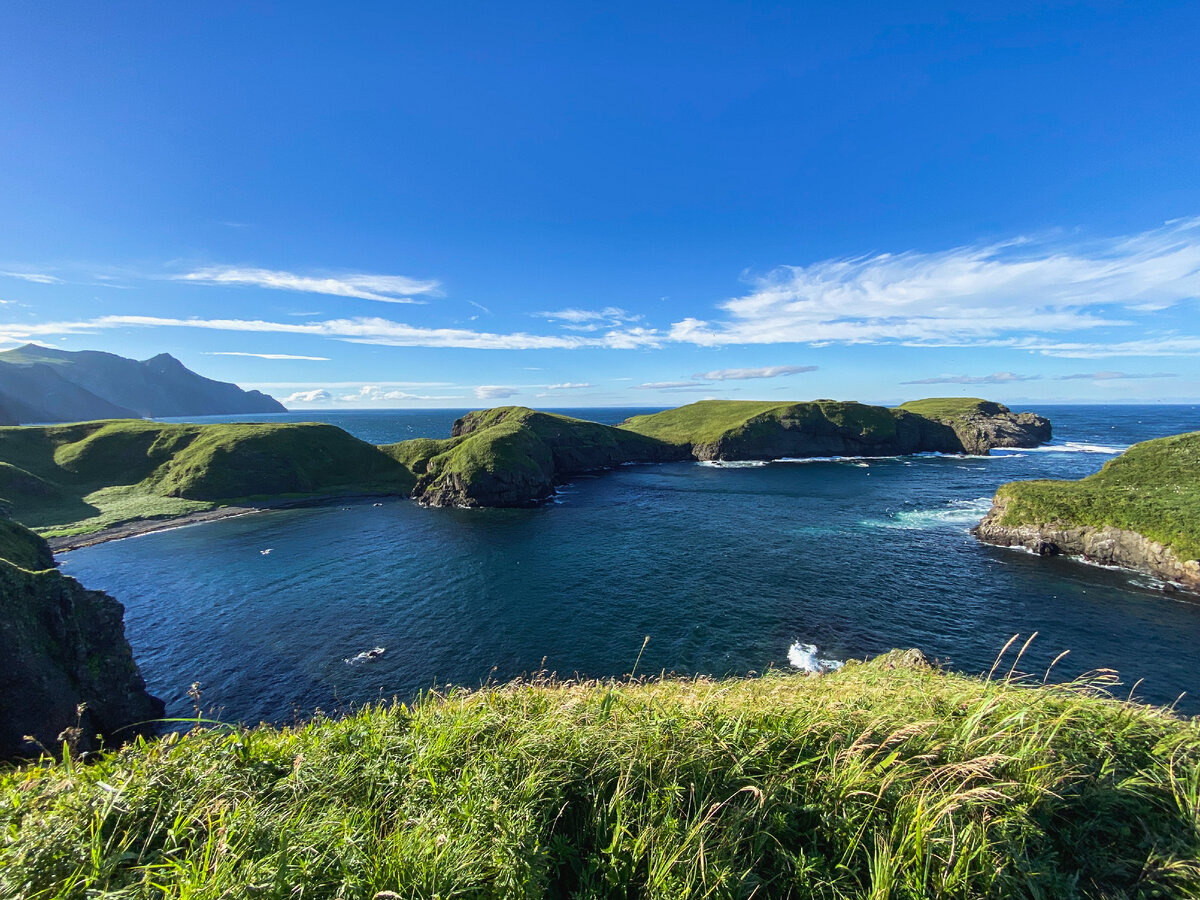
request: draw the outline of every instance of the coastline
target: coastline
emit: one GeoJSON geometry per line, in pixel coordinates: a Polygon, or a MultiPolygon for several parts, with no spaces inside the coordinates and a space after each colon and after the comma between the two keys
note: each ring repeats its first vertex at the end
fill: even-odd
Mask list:
{"type": "Polygon", "coordinates": [[[83,534],[44,538],[55,555],[108,542],[179,528],[192,526],[274,510],[326,505],[338,502],[389,499],[408,499],[393,493],[354,493],[350,494],[322,495],[273,501],[267,500],[254,504],[224,506],[173,517],[134,520],[83,534]]]}

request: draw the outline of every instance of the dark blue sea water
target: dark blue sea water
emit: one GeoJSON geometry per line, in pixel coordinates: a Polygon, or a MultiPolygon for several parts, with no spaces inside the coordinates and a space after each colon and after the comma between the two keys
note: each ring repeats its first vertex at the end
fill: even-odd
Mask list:
{"type": "MultiPolygon", "coordinates": [[[[129,639],[152,691],[168,700],[168,715],[190,714],[187,688],[201,681],[204,704],[229,721],[282,721],[451,683],[473,685],[544,668],[566,675],[612,676],[628,673],[649,635],[638,671],[723,674],[872,655],[894,647],[917,647],[963,671],[986,672],[1009,637],[1039,632],[1020,669],[1040,675],[1060,651],[1071,651],[1053,671],[1058,680],[1110,666],[1147,701],[1169,703],[1186,691],[1180,709],[1200,713],[1200,602],[1162,591],[1150,578],[978,544],[966,530],[983,515],[996,485],[1012,479],[1086,476],[1132,442],[1200,428],[1200,407],[1040,407],[1055,423],[1056,443],[1039,451],[1002,451],[989,458],[904,458],[718,466],[688,463],[628,467],[572,483],[546,508],[518,511],[425,509],[404,500],[276,511],[104,544],[61,556],[65,572],[124,601],[129,639]],[[345,661],[376,645],[387,647],[382,659],[356,663],[345,661]]],[[[280,415],[277,419],[322,419],[375,442],[446,434],[459,410],[280,415]]],[[[632,410],[590,410],[579,414],[606,422],[621,421],[632,410]]]]}

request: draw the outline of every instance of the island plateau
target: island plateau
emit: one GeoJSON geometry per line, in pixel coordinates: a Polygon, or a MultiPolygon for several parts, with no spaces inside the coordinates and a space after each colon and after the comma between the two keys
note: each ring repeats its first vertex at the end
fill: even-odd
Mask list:
{"type": "Polygon", "coordinates": [[[1037,480],[1003,484],[996,493],[991,510],[973,531],[980,540],[1001,546],[1018,547],[1043,555],[1066,554],[1092,562],[1137,570],[1200,592],[1200,431],[1139,443],[1106,464],[1099,472],[1078,481],[1037,480]]]}

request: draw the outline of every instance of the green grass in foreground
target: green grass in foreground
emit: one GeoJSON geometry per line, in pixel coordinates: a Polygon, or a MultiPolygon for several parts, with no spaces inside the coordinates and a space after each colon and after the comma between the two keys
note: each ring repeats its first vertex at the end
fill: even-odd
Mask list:
{"type": "Polygon", "coordinates": [[[1134,531],[1173,549],[1183,559],[1200,559],[1200,431],[1139,443],[1104,465],[1100,472],[1078,481],[1024,481],[1005,484],[997,491],[997,500],[1008,501],[1000,524],[1008,526],[1058,523],[1102,527],[1107,525],[1134,531]]]}
{"type": "Polygon", "coordinates": [[[630,897],[959,898],[1194,897],[1200,894],[1200,726],[1163,710],[1098,698],[1078,687],[1034,688],[913,668],[890,668],[886,658],[819,677],[774,674],[760,679],[604,684],[520,683],[364,711],[291,729],[202,729],[177,739],[134,745],[89,765],[47,762],[0,774],[0,895],[25,898],[156,897],[369,898],[382,889],[408,897],[630,897]]]}

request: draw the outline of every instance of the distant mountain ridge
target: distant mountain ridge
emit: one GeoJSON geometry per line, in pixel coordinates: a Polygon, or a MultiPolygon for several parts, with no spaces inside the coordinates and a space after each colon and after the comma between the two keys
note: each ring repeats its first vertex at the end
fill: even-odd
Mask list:
{"type": "Polygon", "coordinates": [[[189,370],[179,361],[165,352],[143,362],[100,351],[65,351],[30,344],[0,353],[0,424],[68,422],[112,418],[130,418],[282,412],[286,410],[276,399],[258,391],[246,391],[233,384],[209,379],[189,370]]]}

